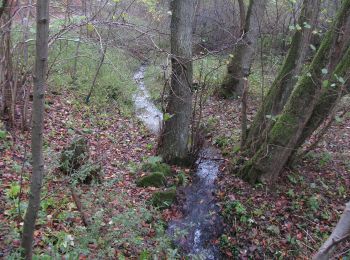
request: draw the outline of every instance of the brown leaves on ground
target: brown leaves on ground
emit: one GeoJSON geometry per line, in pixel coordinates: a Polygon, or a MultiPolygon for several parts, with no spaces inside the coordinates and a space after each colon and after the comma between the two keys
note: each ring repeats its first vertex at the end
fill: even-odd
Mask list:
{"type": "MultiPolygon", "coordinates": [[[[209,136],[212,143],[219,146],[226,157],[226,163],[222,166],[223,172],[218,181],[219,189],[217,194],[226,222],[226,231],[220,240],[220,244],[226,257],[239,259],[286,258],[309,259],[316,251],[335,226],[349,198],[350,180],[350,118],[349,113],[334,123],[317,147],[303,159],[301,163],[293,169],[287,169],[274,187],[259,184],[253,187],[246,183],[229,171],[233,159],[238,158],[236,147],[239,145],[240,113],[240,101],[230,101],[211,99],[210,104],[204,109],[205,121],[214,122],[214,127],[209,136]]],[[[250,99],[248,118],[252,119],[258,102],[250,99]]],[[[345,249],[340,247],[335,255],[341,256],[345,249]]]]}

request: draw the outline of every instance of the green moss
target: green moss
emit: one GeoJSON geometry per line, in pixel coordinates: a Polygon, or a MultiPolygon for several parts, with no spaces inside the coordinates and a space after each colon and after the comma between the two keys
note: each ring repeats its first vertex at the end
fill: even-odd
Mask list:
{"type": "Polygon", "coordinates": [[[141,178],[137,181],[137,186],[140,187],[161,187],[166,185],[166,179],[163,173],[159,172],[155,172],[157,173],[152,173],[151,175],[145,176],[141,178]]]}
{"type": "Polygon", "coordinates": [[[258,177],[256,174],[252,174],[251,171],[253,167],[253,162],[252,160],[248,160],[240,170],[238,173],[238,174],[243,180],[247,181],[247,182],[252,184],[256,182],[258,177]]]}
{"type": "Polygon", "coordinates": [[[176,195],[176,189],[169,189],[169,190],[157,192],[152,195],[151,201],[152,205],[160,209],[164,209],[170,207],[173,202],[175,201],[176,195]]]}
{"type": "Polygon", "coordinates": [[[297,119],[292,115],[288,113],[283,113],[279,118],[276,123],[271,130],[269,137],[270,140],[273,141],[283,142],[284,138],[288,138],[290,136],[294,133],[295,126],[297,125],[297,119]]]}
{"type": "Polygon", "coordinates": [[[81,136],[79,136],[74,138],[69,146],[62,151],[60,162],[60,169],[63,173],[68,174],[72,173],[75,169],[76,170],[86,162],[88,161],[89,157],[89,153],[88,142],[86,138],[81,136]]]}
{"type": "Polygon", "coordinates": [[[101,182],[101,175],[102,169],[101,165],[97,164],[88,164],[90,163],[82,165],[77,171],[75,171],[72,175],[73,181],[75,181],[79,183],[83,183],[88,184],[92,182],[94,180],[98,182],[101,182]]]}
{"type": "Polygon", "coordinates": [[[158,163],[151,163],[147,162],[142,165],[142,170],[145,171],[151,172],[153,173],[157,172],[161,173],[165,176],[166,176],[170,175],[171,171],[171,169],[169,165],[164,163],[156,162],[158,163]]]}

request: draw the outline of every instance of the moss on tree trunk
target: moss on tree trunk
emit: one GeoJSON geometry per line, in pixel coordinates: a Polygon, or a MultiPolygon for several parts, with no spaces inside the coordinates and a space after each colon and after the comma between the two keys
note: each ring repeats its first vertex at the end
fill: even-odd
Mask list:
{"type": "Polygon", "coordinates": [[[320,4],[320,0],[312,0],[310,1],[304,1],[303,8],[298,23],[302,29],[300,30],[296,30],[293,36],[290,49],[289,50],[279,73],[273,83],[264,102],[256,115],[249,131],[245,147],[249,154],[254,154],[259,147],[265,140],[267,136],[267,133],[274,123],[274,117],[281,113],[297,81],[297,77],[301,72],[308,52],[310,40],[313,28],[316,23],[319,11],[320,4]]]}
{"type": "Polygon", "coordinates": [[[252,183],[262,179],[269,179],[273,181],[277,177],[296,148],[301,137],[321,98],[329,88],[328,86],[331,82],[327,81],[328,75],[337,75],[337,77],[344,77],[349,70],[349,54],[348,49],[340,46],[348,46],[349,42],[343,35],[343,27],[349,24],[350,16],[350,0],[345,0],[335,22],[325,36],[315,57],[310,65],[298,82],[281,115],[277,117],[275,123],[267,135],[267,139],[259,148],[251,160],[246,163],[240,171],[240,175],[246,180],[252,183]],[[325,70],[328,66],[329,71],[326,76],[325,70]],[[329,64],[338,64],[335,66],[329,66],[329,64]]]}

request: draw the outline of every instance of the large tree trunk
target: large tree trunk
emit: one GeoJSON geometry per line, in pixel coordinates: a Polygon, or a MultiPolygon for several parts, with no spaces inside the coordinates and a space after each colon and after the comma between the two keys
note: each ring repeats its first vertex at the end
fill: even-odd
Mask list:
{"type": "Polygon", "coordinates": [[[222,95],[227,98],[237,97],[242,95],[243,91],[243,78],[249,76],[252,63],[254,59],[254,55],[257,47],[257,42],[260,32],[260,27],[263,19],[266,6],[268,0],[250,0],[246,17],[245,26],[244,32],[242,40],[236,47],[233,53],[233,57],[231,58],[227,68],[227,74],[223,82],[221,90],[222,95]]]}
{"type": "Polygon", "coordinates": [[[46,79],[48,58],[48,47],[49,25],[49,0],[37,0],[37,24],[36,47],[36,56],[34,80],[33,102],[32,135],[32,142],[31,146],[32,150],[32,163],[33,167],[30,188],[28,207],[25,216],[21,246],[23,249],[23,254],[26,259],[32,259],[32,251],[33,235],[35,228],[35,224],[40,204],[40,195],[44,171],[43,150],[42,151],[43,143],[44,111],[44,99],[46,79]]]}
{"type": "MultiPolygon", "coordinates": [[[[325,88],[314,110],[312,115],[307,123],[303,132],[298,141],[297,147],[301,146],[318,128],[327,117],[336,105],[338,98],[343,95],[347,93],[347,85],[349,86],[350,82],[344,82],[350,77],[350,72],[349,70],[342,80],[338,78],[336,82],[331,86],[331,84],[325,85],[324,88],[325,88]]],[[[347,24],[344,24],[340,29],[341,37],[341,41],[344,45],[339,45],[337,52],[344,53],[344,50],[347,48],[350,41],[350,19],[348,19],[347,24]]],[[[332,58],[331,63],[327,67],[327,71],[332,71],[336,65],[336,59],[332,58]]],[[[328,81],[331,81],[332,74],[328,74],[329,76],[328,81]]]]}
{"type": "Polygon", "coordinates": [[[192,111],[192,60],[192,25],[194,17],[194,1],[190,0],[173,0],[171,4],[172,6],[171,33],[172,70],[171,81],[171,88],[166,113],[170,115],[170,119],[165,120],[163,129],[159,143],[158,150],[159,154],[163,156],[164,160],[174,162],[180,162],[188,157],[188,147],[190,127],[192,111]]]}
{"type": "Polygon", "coordinates": [[[297,144],[321,97],[328,94],[333,84],[339,84],[338,79],[340,77],[346,78],[345,75],[349,72],[350,64],[350,50],[348,38],[343,36],[343,30],[344,26],[348,25],[350,17],[350,0],[345,0],[335,22],[327,33],[322,42],[321,46],[311,64],[298,82],[281,115],[276,118],[276,122],[267,135],[267,140],[260,147],[252,159],[248,161],[240,171],[240,175],[246,180],[252,183],[262,179],[267,179],[274,181],[281,171],[296,148],[297,144]],[[326,67],[328,71],[326,76],[325,71],[326,67]]]}
{"type": "Polygon", "coordinates": [[[313,258],[313,260],[326,260],[330,259],[330,254],[335,246],[346,239],[350,237],[350,202],[348,202],[344,211],[340,219],[332,233],[328,239],[326,240],[317,253],[313,258]]]}
{"type": "Polygon", "coordinates": [[[295,31],[290,48],[280,71],[278,75],[274,81],[264,102],[260,108],[253,122],[249,131],[247,140],[244,149],[250,154],[254,154],[259,147],[265,140],[268,132],[274,124],[274,118],[282,111],[296,83],[298,77],[301,73],[309,48],[310,41],[313,29],[316,26],[321,0],[304,0],[302,10],[298,23],[302,29],[295,31]]]}

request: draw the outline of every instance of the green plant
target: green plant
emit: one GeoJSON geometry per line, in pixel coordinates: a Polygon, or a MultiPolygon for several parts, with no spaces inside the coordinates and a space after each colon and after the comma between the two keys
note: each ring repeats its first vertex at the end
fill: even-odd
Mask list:
{"type": "Polygon", "coordinates": [[[319,208],[319,201],[317,196],[311,196],[308,200],[308,202],[307,202],[310,209],[314,212],[316,212],[319,208]]]}
{"type": "Polygon", "coordinates": [[[241,202],[237,201],[232,201],[234,202],[227,202],[224,207],[223,214],[225,218],[229,219],[233,216],[237,217],[238,218],[243,222],[247,222],[249,218],[247,217],[247,213],[248,213],[246,208],[241,202]]]}
{"type": "Polygon", "coordinates": [[[6,192],[7,197],[11,199],[15,199],[19,196],[20,190],[20,185],[16,182],[12,182],[6,192]]]}
{"type": "Polygon", "coordinates": [[[216,137],[216,138],[214,142],[214,144],[221,148],[223,148],[227,147],[230,142],[230,138],[226,136],[220,136],[216,137]]]}
{"type": "Polygon", "coordinates": [[[319,165],[322,167],[326,166],[329,162],[331,162],[333,158],[331,154],[327,152],[325,152],[321,154],[319,161],[319,165]]]}

